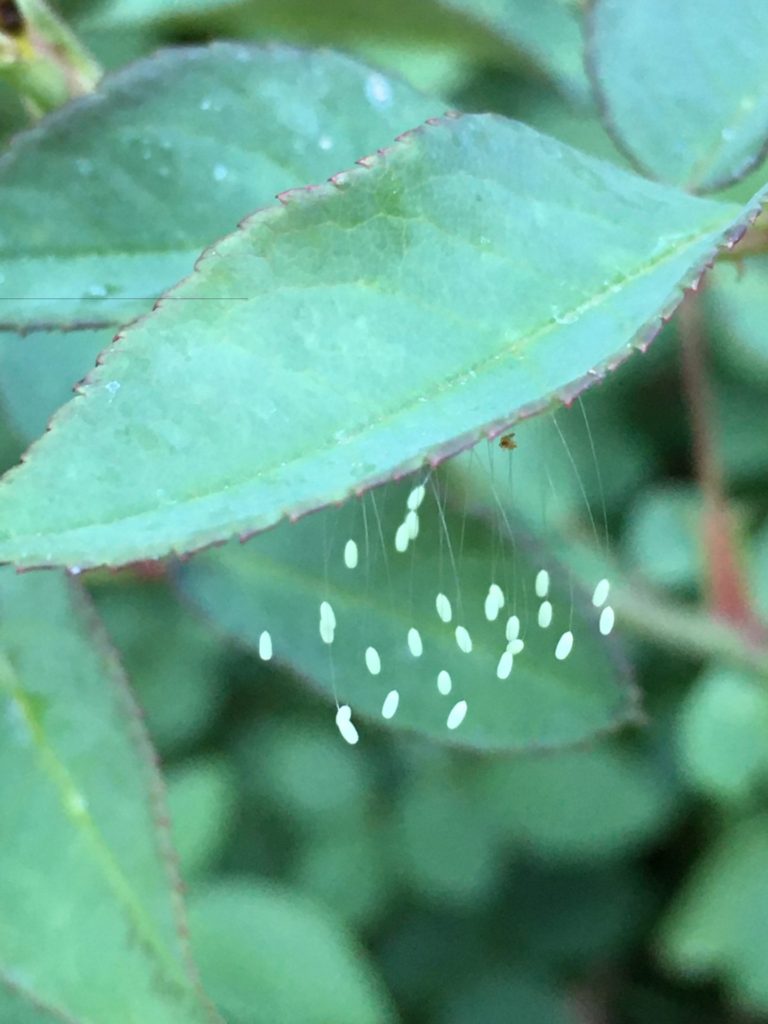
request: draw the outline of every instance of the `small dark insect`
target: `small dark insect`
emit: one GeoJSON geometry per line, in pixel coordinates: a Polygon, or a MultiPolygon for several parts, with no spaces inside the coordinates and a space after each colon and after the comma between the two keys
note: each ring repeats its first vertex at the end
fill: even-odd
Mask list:
{"type": "Polygon", "coordinates": [[[517,444],[515,440],[515,436],[514,432],[512,432],[502,436],[499,442],[499,446],[503,449],[512,451],[517,448],[517,444]]]}
{"type": "Polygon", "coordinates": [[[23,16],[15,0],[0,0],[0,29],[10,35],[20,35],[24,30],[24,21],[23,16]]]}

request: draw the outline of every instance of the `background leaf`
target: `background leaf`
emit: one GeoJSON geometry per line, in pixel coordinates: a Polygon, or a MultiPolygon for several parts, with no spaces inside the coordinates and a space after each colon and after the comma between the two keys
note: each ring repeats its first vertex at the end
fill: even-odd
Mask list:
{"type": "Polygon", "coordinates": [[[206,985],[230,1024],[327,1024],[383,1024],[395,1019],[382,988],[354,945],[329,914],[307,900],[273,886],[235,879],[223,880],[197,892],[190,902],[190,923],[192,939],[206,985]]]}
{"type": "Polygon", "coordinates": [[[766,923],[768,919],[768,820],[763,814],[738,823],[723,835],[699,864],[664,924],[660,941],[662,955],[666,962],[692,977],[710,977],[716,973],[722,974],[737,1001],[755,1010],[768,1009],[768,972],[762,952],[766,943],[766,923]]]}
{"type": "Polygon", "coordinates": [[[142,1020],[168,1024],[212,1020],[198,992],[185,945],[181,907],[170,842],[161,824],[164,813],[161,784],[138,716],[115,661],[106,650],[81,593],[57,573],[21,577],[4,571],[0,576],[0,698],[1,704],[0,781],[4,840],[0,846],[0,978],[11,990],[0,987],[0,1007],[6,1020],[46,1021],[57,1014],[66,1020],[118,1024],[142,1020]]]}
{"type": "Polygon", "coordinates": [[[485,430],[544,407],[555,393],[567,398],[630,353],[639,334],[645,343],[679,297],[679,290],[753,211],[684,196],[613,168],[510,121],[469,115],[430,125],[321,189],[296,191],[219,243],[155,313],[128,329],[21,467],[5,479],[0,494],[0,559],[22,565],[119,563],[184,551],[271,525],[281,518],[343,498],[352,491],[466,446],[485,430]]]}
{"type": "Polygon", "coordinates": [[[538,0],[534,10],[522,0],[395,0],[376,6],[361,0],[327,0],[321,7],[308,0],[262,0],[257,6],[245,0],[175,0],[171,3],[148,0],[114,0],[94,5],[92,13],[84,19],[85,27],[117,28],[123,30],[138,23],[181,32],[196,39],[212,33],[231,38],[280,38],[313,45],[322,44],[352,49],[365,56],[385,55],[389,64],[404,66],[420,79],[426,74],[423,66],[441,58],[466,69],[472,61],[545,73],[569,96],[583,102],[589,91],[581,60],[581,36],[577,15],[561,0],[538,0]]]}
{"type": "Polygon", "coordinates": [[[22,338],[16,334],[5,332],[0,333],[0,398],[9,423],[17,435],[28,444],[43,433],[52,414],[71,397],[75,386],[94,366],[99,352],[111,342],[114,331],[90,331],[62,333],[48,332],[32,333],[22,338]]]}
{"type": "Polygon", "coordinates": [[[583,105],[589,101],[590,87],[585,73],[582,56],[583,46],[580,17],[576,9],[565,0],[539,0],[535,5],[523,0],[442,0],[444,6],[465,11],[481,22],[487,23],[503,38],[513,43],[539,67],[545,71],[567,96],[583,105]]]}
{"type": "Polygon", "coordinates": [[[67,106],[17,138],[0,161],[0,183],[5,201],[0,235],[1,325],[25,330],[36,325],[61,326],[120,323],[152,307],[152,299],[190,271],[201,249],[232,229],[248,211],[268,203],[279,190],[321,180],[444,108],[442,103],[422,97],[406,86],[337,53],[301,53],[286,47],[257,48],[242,44],[216,43],[206,47],[162,51],[104,79],[95,94],[67,106]]]}
{"type": "Polygon", "coordinates": [[[355,715],[379,719],[384,699],[390,689],[400,690],[400,706],[390,725],[486,750],[522,750],[573,744],[635,717],[635,697],[618,654],[597,631],[597,613],[587,614],[580,595],[571,613],[566,579],[553,568],[551,598],[555,619],[551,631],[535,626],[537,603],[532,584],[540,564],[520,543],[513,555],[490,530],[439,510],[432,494],[423,502],[419,535],[410,553],[395,553],[393,539],[404,513],[408,488],[390,486],[372,498],[314,515],[294,524],[285,524],[247,543],[199,555],[181,571],[182,592],[228,634],[257,648],[262,630],[270,631],[276,658],[341,702],[350,704],[355,715]],[[506,647],[505,625],[512,611],[521,616],[525,651],[516,657],[510,679],[497,678],[497,664],[506,647]],[[494,579],[505,589],[508,605],[495,623],[485,620],[484,600],[494,579]],[[320,602],[330,601],[338,623],[334,643],[326,649],[318,630],[320,602]],[[555,661],[554,650],[560,633],[571,625],[577,640],[567,661],[555,661]],[[469,701],[466,721],[452,734],[445,728],[449,710],[460,698],[469,701]],[[455,610],[451,624],[442,623],[435,610],[436,593],[446,591],[455,610]],[[351,572],[342,560],[346,539],[356,539],[360,553],[359,567],[351,572]],[[365,671],[364,653],[369,644],[376,648],[383,664],[380,676],[365,671]],[[458,623],[468,628],[473,644],[471,655],[459,651],[453,630],[458,623]],[[439,671],[448,669],[454,686],[449,696],[439,694],[436,685],[439,671]],[[418,628],[424,653],[415,658],[407,643],[408,630],[418,628]],[[456,577],[447,551],[449,535],[458,556],[456,577]]]}
{"type": "Polygon", "coordinates": [[[593,79],[606,118],[617,141],[639,167],[654,177],[702,192],[721,188],[747,174],[765,155],[768,144],[768,82],[764,41],[768,32],[768,6],[760,0],[679,0],[671,5],[664,0],[595,0],[589,13],[588,42],[593,79]]]}
{"type": "Polygon", "coordinates": [[[680,710],[678,734],[682,765],[693,785],[703,792],[722,799],[736,801],[742,800],[761,783],[768,780],[768,696],[761,681],[733,670],[714,668],[703,675],[689,692],[680,710]]]}
{"type": "Polygon", "coordinates": [[[705,294],[705,300],[718,355],[745,381],[762,384],[768,383],[768,266],[768,255],[751,257],[743,266],[725,264],[718,266],[709,281],[705,294]]]}

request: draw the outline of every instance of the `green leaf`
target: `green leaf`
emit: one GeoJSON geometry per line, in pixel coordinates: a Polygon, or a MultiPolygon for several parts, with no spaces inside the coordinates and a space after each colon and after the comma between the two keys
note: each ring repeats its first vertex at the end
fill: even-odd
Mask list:
{"type": "Polygon", "coordinates": [[[701,568],[703,535],[701,523],[702,498],[699,488],[668,484],[646,489],[630,510],[623,545],[625,557],[630,568],[641,573],[652,584],[668,587],[690,587],[698,584],[701,568]]]}
{"type": "Polygon", "coordinates": [[[481,23],[486,23],[503,39],[507,40],[550,76],[565,94],[583,104],[589,100],[590,88],[583,65],[583,45],[580,21],[575,9],[565,0],[538,0],[534,5],[528,0],[441,0],[445,7],[465,11],[481,23]]]}
{"type": "Polygon", "coordinates": [[[484,432],[545,407],[557,395],[567,399],[647,342],[688,283],[756,211],[701,200],[642,180],[497,116],[466,116],[432,123],[323,187],[291,193],[220,243],[154,313],[126,330],[47,434],[0,488],[0,559],[22,565],[65,564],[79,566],[121,563],[183,551],[270,526],[284,516],[307,511],[467,446],[484,432]]]}
{"type": "Polygon", "coordinates": [[[128,673],[145,717],[152,740],[163,754],[174,753],[198,739],[211,726],[223,700],[224,692],[219,675],[223,647],[218,638],[203,628],[192,614],[180,605],[166,587],[156,581],[144,583],[121,581],[119,585],[94,587],[94,600],[128,673]]]}
{"type": "Polygon", "coordinates": [[[161,782],[136,708],[81,592],[59,574],[16,575],[0,573],[0,799],[3,809],[3,841],[0,845],[0,1014],[3,1020],[47,1022],[53,1017],[92,1024],[131,1024],[138,1020],[161,1024],[211,1021],[190,966],[172,850],[165,828],[161,782]]]}
{"type": "Polygon", "coordinates": [[[732,995],[753,1008],[768,1009],[768,968],[764,953],[768,940],[768,818],[761,816],[741,822],[725,833],[699,863],[664,923],[660,939],[662,957],[680,973],[698,979],[721,975],[732,995]]]}
{"type": "Polygon", "coordinates": [[[326,0],[322,5],[310,0],[238,0],[113,0],[96,8],[84,23],[89,27],[119,29],[137,24],[164,26],[191,38],[215,35],[231,38],[281,38],[312,46],[328,45],[391,59],[393,55],[411,53],[417,62],[441,56],[468,64],[473,61],[508,67],[533,63],[553,78],[569,95],[584,99],[588,91],[581,62],[581,42],[577,19],[557,0],[539,0],[532,12],[524,0],[390,0],[383,4],[372,4],[366,0],[326,0]]]}
{"type": "Polygon", "coordinates": [[[595,0],[589,15],[588,46],[593,80],[606,120],[617,141],[637,166],[652,176],[699,192],[720,189],[744,176],[765,156],[768,145],[768,87],[764,41],[768,33],[768,5],[758,0],[646,0],[595,0]]]}
{"type": "Polygon", "coordinates": [[[707,310],[710,316],[718,354],[745,380],[768,386],[768,332],[765,327],[768,320],[768,255],[752,257],[742,266],[724,263],[715,268],[704,294],[707,310]]]}
{"type": "Polygon", "coordinates": [[[351,926],[357,928],[370,927],[375,920],[387,915],[393,895],[391,858],[382,843],[382,835],[373,822],[367,822],[365,827],[354,830],[328,831],[315,836],[302,846],[290,870],[290,879],[293,886],[326,906],[351,926]]]}
{"type": "Polygon", "coordinates": [[[192,941],[205,983],[229,1024],[329,1024],[383,1024],[394,1019],[387,997],[359,951],[329,913],[306,900],[272,886],[241,880],[218,882],[192,895],[190,902],[190,924],[192,941]]]}
{"type": "Polygon", "coordinates": [[[471,785],[471,780],[444,770],[427,771],[408,779],[407,789],[397,802],[393,818],[391,848],[397,855],[399,880],[408,886],[412,898],[467,909],[491,898],[501,885],[508,854],[501,841],[497,816],[503,809],[498,803],[490,807],[478,799],[477,789],[471,785]]]}
{"type": "Polygon", "coordinates": [[[407,488],[394,484],[378,494],[280,527],[242,544],[200,554],[180,572],[182,592],[226,633],[256,648],[263,630],[270,631],[275,658],[341,702],[350,704],[355,715],[380,721],[384,698],[393,688],[400,692],[399,710],[388,724],[485,750],[522,750],[571,744],[637,718],[636,697],[617,649],[598,634],[596,609],[586,612],[579,594],[571,618],[568,580],[553,567],[550,598],[555,612],[552,630],[537,628],[533,580],[541,563],[519,544],[513,553],[490,530],[443,509],[430,493],[420,510],[420,533],[410,553],[395,553],[393,540],[405,509],[407,488]],[[515,659],[511,677],[499,680],[496,669],[506,646],[506,618],[515,611],[520,617],[525,649],[515,659]],[[508,605],[496,621],[489,622],[484,615],[485,598],[494,579],[506,590],[508,605]],[[318,625],[321,601],[330,601],[338,626],[330,649],[322,642],[318,625]],[[456,732],[446,730],[447,716],[455,701],[468,700],[467,718],[456,732]],[[561,631],[572,626],[575,637],[573,651],[564,662],[553,656],[561,631]],[[452,622],[444,623],[436,612],[436,593],[444,590],[455,608],[452,622]],[[468,628],[474,646],[470,654],[460,651],[453,631],[458,623],[468,628]],[[364,656],[368,645],[379,651],[382,667],[379,675],[367,673],[364,656]],[[348,538],[358,543],[359,566],[350,571],[342,557],[348,538]],[[452,675],[451,696],[438,693],[437,676],[443,669],[452,675]],[[413,655],[407,641],[410,628],[420,631],[423,654],[413,655]],[[454,577],[446,536],[459,556],[454,577]]]}
{"type": "Polygon", "coordinates": [[[333,833],[354,831],[370,810],[372,781],[364,763],[347,746],[339,744],[336,736],[320,726],[272,719],[268,723],[245,733],[240,744],[242,771],[249,786],[257,791],[260,803],[265,802],[273,813],[289,819],[293,830],[312,833],[323,824],[333,833]]]}
{"type": "Polygon", "coordinates": [[[570,1024],[573,1017],[568,1007],[565,993],[557,988],[552,978],[538,976],[538,972],[529,968],[511,967],[506,964],[501,967],[486,967],[473,977],[454,987],[448,978],[448,989],[444,993],[442,1009],[435,1018],[436,1024],[476,1024],[481,1021],[485,1024],[507,1024],[512,1019],[518,1024],[570,1024]]]}
{"type": "Polygon", "coordinates": [[[236,803],[236,784],[233,772],[225,759],[212,757],[186,762],[169,772],[167,779],[169,808],[173,835],[182,875],[187,883],[194,877],[210,870],[222,852],[233,826],[236,803]]]}
{"type": "Polygon", "coordinates": [[[682,764],[693,785],[704,792],[725,800],[744,799],[760,782],[768,779],[768,694],[760,681],[731,669],[716,668],[709,671],[697,680],[681,708],[678,730],[678,740],[682,764]]]}
{"type": "MultiPolygon", "coordinates": [[[[154,298],[191,270],[202,248],[235,227],[245,213],[270,201],[277,191],[324,178],[393,139],[397,133],[441,111],[442,106],[340,54],[307,54],[283,47],[260,48],[239,44],[217,43],[207,47],[163,51],[103,80],[95,94],[69,105],[17,139],[0,160],[0,182],[4,205],[0,239],[0,282],[4,283],[0,326],[21,328],[121,323],[151,308],[154,298]]],[[[185,305],[223,310],[219,300],[185,305]]]]}
{"type": "Polygon", "coordinates": [[[673,794],[669,781],[652,764],[629,752],[603,747],[589,750],[560,751],[550,756],[491,762],[484,770],[485,799],[504,809],[499,825],[524,850],[533,850],[544,860],[575,863],[612,857],[649,843],[667,824],[673,804],[673,794]]]}

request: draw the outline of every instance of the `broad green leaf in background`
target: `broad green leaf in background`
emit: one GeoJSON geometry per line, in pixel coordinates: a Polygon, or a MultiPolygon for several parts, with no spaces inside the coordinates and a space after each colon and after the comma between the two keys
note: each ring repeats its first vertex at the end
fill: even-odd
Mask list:
{"type": "Polygon", "coordinates": [[[345,745],[339,743],[336,733],[320,726],[272,719],[259,728],[246,731],[240,744],[240,758],[247,788],[254,791],[261,805],[269,808],[270,813],[291,819],[293,828],[305,833],[323,824],[335,835],[342,831],[356,832],[371,810],[372,798],[372,782],[370,766],[345,745]]]}
{"type": "Polygon", "coordinates": [[[0,800],[3,810],[0,855],[0,1015],[4,1021],[47,1022],[53,1017],[96,1024],[186,1024],[211,1022],[212,1016],[199,992],[186,947],[183,914],[170,841],[164,829],[162,787],[137,710],[81,592],[59,574],[0,574],[0,800]]]}
{"type": "Polygon", "coordinates": [[[452,978],[448,981],[450,999],[446,999],[443,1009],[434,1018],[436,1024],[502,1024],[508,1024],[512,1020],[517,1024],[571,1024],[573,1018],[569,1010],[565,994],[558,987],[553,979],[539,976],[538,970],[513,968],[505,964],[495,968],[487,966],[471,978],[454,987],[452,978]]]}
{"type": "Polygon", "coordinates": [[[41,435],[53,413],[71,397],[74,387],[94,366],[99,352],[111,342],[114,331],[90,331],[62,333],[50,332],[33,333],[24,337],[8,332],[0,332],[0,402],[14,431],[24,442],[29,443],[41,435]]]}
{"type": "Polygon", "coordinates": [[[703,555],[702,508],[701,494],[696,486],[668,485],[646,488],[630,510],[622,545],[627,568],[640,573],[652,584],[667,587],[693,587],[699,582],[703,555]]]}
{"type": "Polygon", "coordinates": [[[697,866],[663,925],[660,941],[662,959],[678,972],[698,980],[720,977],[737,1000],[755,1009],[768,1010],[768,965],[764,954],[768,939],[768,819],[763,815],[737,823],[719,838],[697,866]]]}
{"type": "Polygon", "coordinates": [[[745,265],[721,264],[714,270],[704,294],[707,311],[710,315],[717,352],[742,378],[768,386],[768,256],[752,256],[745,265]]]}
{"type": "Polygon", "coordinates": [[[262,630],[271,632],[275,657],[330,695],[350,704],[355,716],[379,719],[385,695],[394,688],[400,691],[400,708],[389,724],[486,750],[520,750],[571,744],[636,718],[636,697],[615,648],[599,635],[595,610],[585,611],[579,598],[573,612],[574,649],[567,661],[557,662],[553,653],[560,633],[569,626],[570,604],[566,578],[552,570],[554,622],[549,632],[534,626],[537,606],[532,587],[539,564],[519,545],[515,556],[507,549],[505,564],[499,542],[491,532],[446,511],[444,522],[431,495],[424,502],[419,536],[410,553],[396,554],[392,540],[403,515],[408,488],[393,485],[370,497],[287,524],[249,541],[199,555],[180,571],[182,592],[228,634],[257,648],[262,630]],[[525,650],[515,660],[511,678],[501,681],[495,671],[506,645],[505,624],[513,610],[521,617],[525,650]],[[491,624],[484,617],[484,600],[495,575],[509,597],[503,616],[491,624]],[[338,623],[331,650],[322,643],[318,629],[319,607],[322,600],[330,601],[338,623]],[[460,698],[468,701],[469,711],[462,727],[452,734],[445,729],[448,711],[460,698]],[[444,589],[456,610],[452,624],[443,623],[435,612],[435,595],[444,589]],[[348,537],[357,540],[361,562],[354,572],[346,567],[342,554],[348,537]],[[471,654],[460,653],[453,633],[457,622],[468,628],[474,644],[471,654]],[[372,677],[365,669],[364,653],[369,644],[379,650],[382,672],[372,677]],[[464,545],[454,578],[443,527],[453,536],[452,546],[464,545]],[[424,645],[421,657],[411,654],[406,638],[410,627],[418,628],[424,645]],[[452,674],[453,688],[450,697],[439,694],[435,682],[443,668],[452,674]]]}
{"type": "Polygon", "coordinates": [[[602,747],[595,749],[561,751],[542,756],[490,762],[481,769],[481,784],[488,804],[504,809],[497,825],[524,851],[534,851],[545,861],[574,863],[609,858],[627,850],[649,844],[668,823],[673,806],[673,788],[661,772],[633,753],[602,747]]]}
{"type": "Polygon", "coordinates": [[[699,192],[721,188],[747,174],[767,154],[768,142],[768,6],[763,0],[648,0],[595,0],[588,15],[588,49],[593,80],[603,112],[616,140],[637,165],[652,176],[699,192]]]}
{"type": "MultiPolygon", "coordinates": [[[[246,213],[271,201],[276,191],[321,180],[393,140],[398,133],[442,112],[443,105],[346,57],[325,52],[310,54],[283,47],[258,48],[240,44],[216,43],[210,46],[163,51],[105,79],[94,95],[68,105],[16,139],[0,160],[3,213],[0,235],[0,325],[27,330],[37,324],[56,326],[120,323],[151,308],[153,298],[191,270],[200,250],[234,228],[246,213]]],[[[235,296],[228,290],[209,302],[184,303],[226,313],[221,298],[235,296]]]]}
{"type": "Polygon", "coordinates": [[[81,24],[87,29],[123,28],[140,24],[180,30],[192,38],[215,34],[231,38],[283,38],[309,45],[344,46],[365,55],[378,54],[389,64],[410,69],[421,80],[431,72],[418,64],[441,59],[466,68],[473,61],[514,69],[532,65],[550,77],[566,95],[583,103],[590,93],[581,59],[582,43],[578,19],[568,3],[557,0],[539,0],[532,6],[524,0],[392,0],[385,4],[372,4],[364,0],[327,0],[321,5],[308,0],[260,0],[259,5],[246,0],[115,0],[94,5],[81,24]]]}
{"type": "Polygon", "coordinates": [[[768,694],[760,680],[731,669],[715,668],[704,673],[689,692],[680,710],[678,726],[678,742],[682,766],[692,785],[703,792],[726,801],[744,799],[761,783],[768,781],[768,694]]]}
{"type": "Polygon", "coordinates": [[[182,606],[160,581],[140,582],[122,580],[113,586],[101,585],[94,587],[94,599],[100,615],[128,673],[143,710],[152,741],[164,756],[190,746],[214,724],[225,695],[220,681],[223,647],[218,637],[200,626],[195,616],[182,606]]]}
{"type": "Polygon", "coordinates": [[[333,916],[312,902],[287,891],[245,879],[221,880],[192,894],[190,901],[190,925],[192,941],[205,985],[229,1024],[360,1024],[386,1024],[395,1018],[382,986],[359,951],[333,916]]]}
{"type": "Polygon", "coordinates": [[[392,148],[317,189],[295,191],[220,243],[154,313],[126,330],[49,432],[0,488],[0,559],[21,565],[121,563],[188,550],[272,525],[284,515],[310,510],[472,443],[483,431],[544,407],[555,395],[570,397],[645,342],[679,298],[680,290],[756,211],[686,196],[599,162],[516,123],[491,115],[448,118],[409,134],[392,148]]]}
{"type": "Polygon", "coordinates": [[[186,883],[212,868],[231,835],[237,798],[235,777],[230,765],[222,756],[196,759],[170,770],[167,778],[169,807],[173,837],[182,875],[186,883]]]}
{"type": "Polygon", "coordinates": [[[566,95],[582,104],[587,104],[590,94],[590,87],[584,70],[582,29],[576,7],[565,0],[537,0],[536,4],[527,0],[441,0],[443,6],[466,12],[481,23],[485,23],[501,37],[516,46],[550,77],[566,95]]]}
{"type": "Polygon", "coordinates": [[[386,915],[395,890],[399,890],[399,872],[382,841],[381,831],[376,828],[375,821],[371,820],[365,828],[339,832],[328,830],[305,844],[291,865],[290,879],[293,886],[332,909],[336,915],[351,925],[360,928],[386,915]]]}

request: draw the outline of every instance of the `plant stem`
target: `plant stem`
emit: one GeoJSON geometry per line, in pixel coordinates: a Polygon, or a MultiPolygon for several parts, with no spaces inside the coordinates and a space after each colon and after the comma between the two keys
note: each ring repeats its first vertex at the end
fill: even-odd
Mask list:
{"type": "Polygon", "coordinates": [[[702,540],[707,570],[708,602],[714,617],[719,618],[742,630],[754,640],[765,640],[765,631],[753,613],[734,541],[733,520],[726,498],[722,467],[714,440],[715,417],[706,364],[706,340],[702,326],[699,306],[688,297],[681,306],[679,323],[682,346],[682,370],[684,387],[689,409],[693,439],[693,462],[703,496],[702,540]]]}
{"type": "Polygon", "coordinates": [[[32,117],[39,117],[75,97],[92,91],[101,77],[101,68],[69,28],[50,8],[45,0],[6,0],[0,7],[0,72],[20,94],[32,117]]]}
{"type": "Polygon", "coordinates": [[[637,584],[625,585],[619,584],[612,587],[611,602],[623,625],[640,637],[678,652],[683,651],[696,658],[717,660],[737,664],[760,675],[768,684],[768,648],[745,637],[743,631],[721,620],[715,619],[706,613],[666,601],[656,592],[645,590],[637,584]]]}

